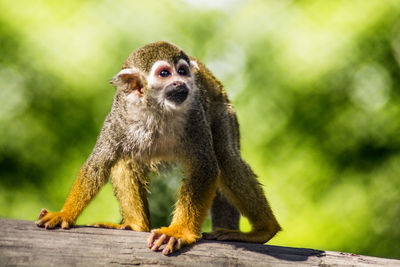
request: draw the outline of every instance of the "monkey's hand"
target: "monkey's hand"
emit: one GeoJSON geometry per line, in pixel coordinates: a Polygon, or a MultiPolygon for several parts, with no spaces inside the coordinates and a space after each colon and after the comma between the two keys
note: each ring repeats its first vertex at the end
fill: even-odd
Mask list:
{"type": "Polygon", "coordinates": [[[148,247],[153,251],[158,251],[160,247],[164,244],[166,244],[162,251],[162,254],[167,255],[180,249],[184,245],[188,245],[194,243],[200,236],[196,233],[194,233],[188,229],[183,227],[173,226],[164,227],[157,229],[152,230],[152,232],[148,240],[148,247]]]}
{"type": "Polygon", "coordinates": [[[46,209],[42,209],[36,222],[36,225],[40,227],[44,227],[47,229],[51,229],[55,228],[59,226],[64,229],[67,229],[74,226],[75,224],[75,220],[65,212],[50,212],[46,209]]]}

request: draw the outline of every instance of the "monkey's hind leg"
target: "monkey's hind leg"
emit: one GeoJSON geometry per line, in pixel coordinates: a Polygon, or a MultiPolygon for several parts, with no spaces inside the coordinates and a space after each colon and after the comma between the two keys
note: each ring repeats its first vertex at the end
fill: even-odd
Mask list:
{"type": "Polygon", "coordinates": [[[111,179],[116,197],[118,198],[123,219],[121,224],[107,222],[103,222],[90,225],[92,226],[106,228],[123,229],[127,230],[142,231],[148,232],[151,228],[149,210],[147,198],[147,191],[148,181],[144,169],[137,166],[134,163],[127,159],[121,159],[115,164],[111,170],[111,179]]]}
{"type": "Polygon", "coordinates": [[[232,172],[225,170],[220,171],[225,172],[221,177],[219,185],[219,189],[225,197],[231,201],[239,210],[241,214],[248,218],[252,226],[252,231],[244,233],[239,230],[220,228],[216,228],[212,233],[203,233],[203,238],[213,240],[236,241],[260,243],[264,243],[269,240],[281,229],[265,197],[261,186],[256,179],[256,177],[246,163],[242,161],[238,163],[239,168],[233,168],[232,172]]]}
{"type": "Polygon", "coordinates": [[[213,232],[203,234],[203,238],[214,240],[227,240],[260,243],[264,243],[269,240],[281,229],[265,197],[261,186],[253,173],[247,164],[238,156],[236,161],[232,159],[233,168],[221,167],[221,178],[219,182],[219,189],[225,197],[231,201],[239,210],[241,214],[248,218],[252,226],[252,231],[245,233],[238,230],[216,228],[213,232]]]}
{"type": "Polygon", "coordinates": [[[236,208],[221,194],[218,189],[212,204],[211,210],[212,230],[214,231],[219,228],[222,228],[234,230],[238,230],[239,226],[240,214],[236,208]]]}
{"type": "Polygon", "coordinates": [[[213,131],[214,147],[221,171],[218,188],[222,195],[239,210],[241,214],[248,218],[252,226],[252,230],[247,233],[232,229],[216,229],[215,232],[203,234],[203,238],[207,239],[222,240],[231,240],[247,242],[264,243],[270,239],[281,229],[269,205],[262,188],[255,175],[247,164],[243,160],[240,155],[239,134],[237,121],[234,113],[230,106],[226,106],[220,109],[218,123],[214,124],[213,131]]]}

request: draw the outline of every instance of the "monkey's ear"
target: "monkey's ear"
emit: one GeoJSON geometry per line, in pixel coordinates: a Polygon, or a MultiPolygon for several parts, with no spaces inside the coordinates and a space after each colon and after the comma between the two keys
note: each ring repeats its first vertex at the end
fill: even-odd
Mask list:
{"type": "Polygon", "coordinates": [[[143,94],[143,89],[145,85],[145,79],[141,72],[138,69],[134,68],[126,68],[128,69],[123,69],[112,78],[110,82],[112,84],[118,88],[122,88],[125,92],[135,92],[140,96],[144,95],[143,94]]]}

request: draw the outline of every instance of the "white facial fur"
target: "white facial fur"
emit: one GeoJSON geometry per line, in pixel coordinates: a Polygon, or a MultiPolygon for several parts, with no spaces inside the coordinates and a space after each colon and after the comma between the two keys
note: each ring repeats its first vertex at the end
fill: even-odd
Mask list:
{"type": "Polygon", "coordinates": [[[195,60],[191,60],[190,63],[191,67],[192,67],[198,70],[200,69],[197,62],[195,60]]]}
{"type": "Polygon", "coordinates": [[[193,94],[194,86],[194,78],[190,70],[189,64],[184,60],[180,59],[175,66],[165,61],[158,61],[154,63],[149,73],[148,82],[148,87],[152,88],[151,92],[147,92],[156,99],[160,106],[164,108],[168,111],[171,111],[177,109],[183,109],[189,105],[191,101],[193,94]],[[163,89],[169,84],[174,82],[182,82],[186,83],[189,89],[189,94],[185,102],[179,105],[169,101],[164,97],[163,89]],[[161,77],[160,72],[164,70],[168,71],[170,75],[166,77],[161,77]],[[181,75],[177,72],[181,68],[185,69],[187,73],[186,75],[181,75]]]}

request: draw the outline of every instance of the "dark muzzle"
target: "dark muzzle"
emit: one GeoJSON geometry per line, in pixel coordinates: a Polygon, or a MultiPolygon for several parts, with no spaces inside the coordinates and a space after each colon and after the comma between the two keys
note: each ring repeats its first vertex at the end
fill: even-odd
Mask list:
{"type": "Polygon", "coordinates": [[[189,90],[186,84],[182,82],[174,82],[172,83],[166,87],[165,91],[165,95],[166,99],[177,104],[180,104],[184,102],[188,96],[189,90]]]}

